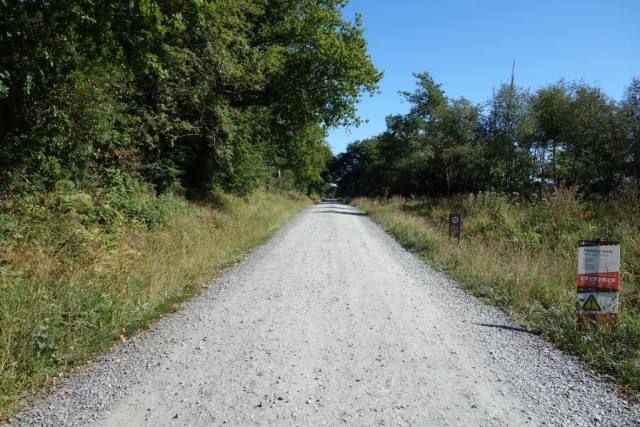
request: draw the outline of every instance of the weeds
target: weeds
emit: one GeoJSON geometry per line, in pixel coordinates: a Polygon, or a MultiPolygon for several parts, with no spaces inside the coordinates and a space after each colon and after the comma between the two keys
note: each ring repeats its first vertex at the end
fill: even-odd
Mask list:
{"type": "Polygon", "coordinates": [[[502,308],[520,322],[539,331],[547,338],[569,353],[580,356],[587,364],[636,395],[640,396],[640,239],[640,199],[637,187],[629,185],[620,189],[610,200],[584,201],[575,189],[560,189],[542,199],[524,200],[517,194],[482,193],[445,199],[413,199],[395,198],[388,200],[361,198],[351,200],[354,206],[366,213],[408,248],[457,280],[464,289],[486,301],[502,308]],[[617,325],[596,324],[578,328],[577,323],[576,292],[577,240],[594,238],[621,240],[621,272],[620,317],[617,325]],[[462,240],[459,244],[448,239],[448,212],[463,212],[462,240]]]}
{"type": "Polygon", "coordinates": [[[258,192],[244,199],[216,192],[209,200],[193,203],[172,195],[156,196],[147,189],[130,184],[89,192],[78,190],[71,182],[61,182],[52,193],[45,196],[5,199],[0,202],[0,380],[0,420],[19,410],[20,399],[36,387],[51,382],[55,375],[81,363],[113,345],[122,335],[129,336],[175,308],[175,304],[193,296],[222,269],[231,265],[254,246],[263,242],[288,219],[312,201],[299,195],[258,192]]]}

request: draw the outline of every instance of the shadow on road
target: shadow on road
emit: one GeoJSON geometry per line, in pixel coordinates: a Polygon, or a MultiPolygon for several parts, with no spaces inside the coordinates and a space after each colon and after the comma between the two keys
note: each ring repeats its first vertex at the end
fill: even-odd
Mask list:
{"type": "Polygon", "coordinates": [[[345,206],[346,207],[340,206],[330,206],[332,207],[326,206],[326,208],[331,209],[346,210],[353,211],[353,208],[345,206]]]}
{"type": "Polygon", "coordinates": [[[536,331],[529,330],[524,328],[508,326],[509,325],[484,324],[486,323],[475,323],[475,325],[483,326],[486,327],[495,328],[513,331],[516,332],[521,332],[530,334],[538,336],[540,333],[536,331]]]}
{"type": "Polygon", "coordinates": [[[316,214],[331,213],[344,215],[361,216],[366,216],[366,214],[358,212],[334,210],[330,210],[325,210],[313,212],[316,214]]]}

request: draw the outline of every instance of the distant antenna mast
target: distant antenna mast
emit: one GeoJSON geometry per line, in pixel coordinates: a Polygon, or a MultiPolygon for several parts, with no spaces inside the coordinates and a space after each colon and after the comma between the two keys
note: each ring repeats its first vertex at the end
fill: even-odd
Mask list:
{"type": "Polygon", "coordinates": [[[514,58],[512,67],[511,82],[510,84],[511,86],[512,89],[514,85],[515,75],[515,60],[514,58]]]}

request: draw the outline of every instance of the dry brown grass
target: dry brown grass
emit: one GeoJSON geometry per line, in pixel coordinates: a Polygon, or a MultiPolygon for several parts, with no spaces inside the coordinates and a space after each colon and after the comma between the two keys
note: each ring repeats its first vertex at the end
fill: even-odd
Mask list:
{"type": "Polygon", "coordinates": [[[528,202],[518,198],[494,194],[484,194],[448,199],[411,199],[395,198],[387,201],[367,198],[353,199],[352,204],[367,214],[408,248],[427,260],[431,265],[448,273],[469,292],[503,309],[521,323],[537,330],[567,351],[581,357],[593,367],[634,394],[640,394],[640,267],[637,262],[640,257],[640,230],[637,226],[638,216],[637,189],[623,189],[613,200],[587,203],[580,199],[575,190],[561,189],[547,200],[528,202]],[[576,293],[577,239],[599,238],[620,239],[622,248],[621,313],[617,325],[599,324],[580,326],[577,321],[576,293]],[[463,237],[460,243],[450,240],[448,234],[448,216],[450,212],[463,212],[463,237]]]}
{"type": "Polygon", "coordinates": [[[175,200],[180,207],[163,226],[149,229],[135,222],[119,221],[107,226],[76,220],[72,212],[60,217],[50,213],[47,218],[32,217],[25,228],[38,226],[43,228],[26,239],[13,232],[14,240],[5,239],[1,247],[0,270],[0,419],[9,415],[19,408],[20,399],[36,387],[50,382],[56,374],[67,370],[113,345],[123,335],[129,336],[175,308],[175,304],[191,297],[222,270],[232,265],[255,246],[262,243],[298,211],[312,203],[308,198],[297,195],[258,192],[245,199],[221,194],[216,195],[216,205],[175,200]]]}

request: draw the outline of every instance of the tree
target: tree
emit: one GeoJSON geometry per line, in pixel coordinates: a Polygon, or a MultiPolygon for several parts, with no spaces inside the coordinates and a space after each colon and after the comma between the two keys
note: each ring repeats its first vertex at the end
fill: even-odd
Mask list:
{"type": "Polygon", "coordinates": [[[620,180],[622,175],[618,172],[619,166],[625,163],[623,157],[624,153],[617,144],[615,137],[615,132],[617,105],[597,87],[578,82],[571,85],[571,99],[569,104],[565,135],[566,145],[566,150],[562,153],[565,165],[566,181],[568,185],[579,185],[586,191],[605,193],[611,191],[620,180]]]}
{"type": "Polygon", "coordinates": [[[540,182],[544,185],[549,179],[554,185],[558,186],[558,170],[557,159],[560,151],[564,145],[563,138],[567,132],[566,127],[570,97],[567,86],[563,80],[539,89],[531,99],[531,105],[534,124],[534,137],[536,141],[534,145],[540,165],[540,182]],[[551,170],[549,178],[544,169],[548,160],[551,164],[551,170]]]}
{"type": "Polygon", "coordinates": [[[487,103],[488,114],[485,118],[484,125],[485,140],[484,155],[486,181],[489,186],[504,189],[508,191],[525,191],[524,185],[528,184],[532,164],[530,150],[532,140],[531,135],[532,124],[528,110],[530,92],[512,84],[503,83],[498,90],[487,103]]]}
{"type": "Polygon", "coordinates": [[[440,123],[441,135],[437,144],[439,149],[433,163],[442,166],[435,170],[444,173],[447,195],[462,192],[477,191],[482,189],[482,183],[476,178],[481,175],[481,159],[479,149],[478,133],[480,114],[480,107],[463,98],[449,101],[448,107],[443,110],[440,123]]]}
{"type": "Polygon", "coordinates": [[[620,113],[623,135],[627,147],[628,159],[628,174],[636,179],[640,179],[640,79],[636,77],[632,79],[631,83],[626,90],[621,105],[620,113]]]}
{"type": "Polygon", "coordinates": [[[616,189],[628,177],[637,177],[640,172],[640,80],[634,78],[619,106],[597,87],[578,82],[568,84],[562,81],[538,89],[533,95],[513,82],[501,85],[486,104],[485,110],[464,98],[450,99],[428,73],[415,74],[417,86],[413,92],[399,92],[411,104],[408,114],[387,116],[387,130],[375,137],[349,145],[346,152],[338,156],[333,165],[340,193],[351,196],[360,195],[429,195],[438,196],[485,190],[517,192],[527,196],[543,190],[545,185],[579,185],[585,194],[607,194],[616,189]]]}
{"type": "Polygon", "coordinates": [[[19,173],[50,186],[62,177],[97,179],[105,168],[115,167],[155,184],[159,191],[168,187],[168,180],[177,179],[194,195],[217,186],[244,193],[260,185],[266,185],[284,170],[292,171],[300,188],[319,182],[321,158],[326,160],[326,145],[320,142],[329,126],[358,124],[355,105],[364,93],[376,93],[381,74],[371,63],[359,16],[353,24],[341,17],[346,0],[313,1],[309,0],[149,0],[98,2],[90,0],[64,0],[53,2],[7,0],[0,3],[0,166],[2,174],[19,173]]]}
{"type": "Polygon", "coordinates": [[[363,195],[372,196],[382,196],[385,192],[385,187],[381,179],[380,169],[382,165],[380,160],[378,136],[373,138],[356,142],[348,145],[345,152],[338,155],[330,167],[331,172],[340,191],[340,195],[347,196],[359,196],[363,195]]]}

